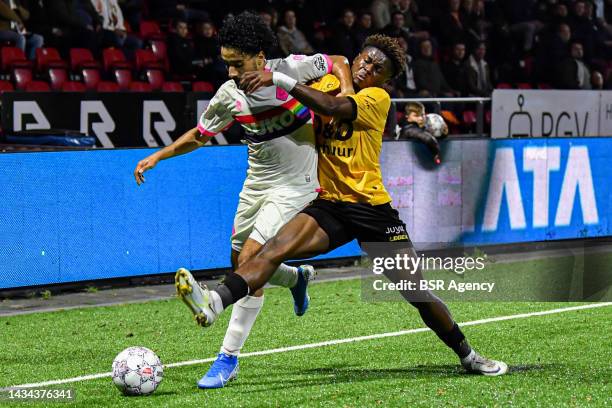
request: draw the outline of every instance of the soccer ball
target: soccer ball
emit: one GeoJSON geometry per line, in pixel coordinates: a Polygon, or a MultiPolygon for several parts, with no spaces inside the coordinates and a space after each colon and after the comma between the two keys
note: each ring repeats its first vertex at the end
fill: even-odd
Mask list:
{"type": "Polygon", "coordinates": [[[163,367],[161,362],[157,355],[149,349],[144,347],[129,347],[117,355],[112,364],[112,379],[114,383],[124,395],[147,395],[154,392],[162,380],[163,376],[163,367]]]}
{"type": "Polygon", "coordinates": [[[445,125],[445,122],[442,116],[434,113],[426,114],[425,121],[425,130],[430,133],[435,137],[439,137],[443,136],[443,129],[445,125]]]}

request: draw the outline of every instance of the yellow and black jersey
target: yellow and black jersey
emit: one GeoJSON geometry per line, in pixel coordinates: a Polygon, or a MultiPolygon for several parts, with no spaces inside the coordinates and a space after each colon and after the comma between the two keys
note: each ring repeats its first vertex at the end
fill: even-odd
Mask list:
{"type": "MultiPolygon", "coordinates": [[[[391,102],[388,93],[381,88],[371,87],[360,90],[356,95],[348,96],[354,104],[355,116],[353,120],[339,120],[317,115],[314,123],[318,154],[318,175],[321,188],[320,198],[327,200],[378,205],[388,203],[391,199],[383,184],[379,161],[382,144],[382,136],[391,102]]],[[[339,81],[333,75],[326,75],[320,80],[310,85],[317,90],[330,93],[339,88],[339,81]]]]}

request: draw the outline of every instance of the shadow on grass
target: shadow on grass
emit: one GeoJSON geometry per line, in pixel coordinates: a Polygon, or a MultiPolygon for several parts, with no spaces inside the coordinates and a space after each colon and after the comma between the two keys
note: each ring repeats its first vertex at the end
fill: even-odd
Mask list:
{"type": "MultiPolygon", "coordinates": [[[[324,367],[291,371],[280,370],[276,373],[270,372],[265,379],[260,379],[249,381],[238,381],[236,385],[247,387],[254,387],[248,392],[265,392],[295,387],[305,387],[332,384],[353,383],[384,380],[405,380],[429,378],[434,379],[469,377],[480,377],[479,375],[466,373],[459,365],[453,364],[443,365],[422,365],[399,368],[369,368],[345,366],[341,367],[324,367]],[[298,376],[303,378],[294,378],[298,376]]],[[[509,375],[518,375],[529,372],[557,370],[558,366],[551,364],[510,366],[509,375]]]]}

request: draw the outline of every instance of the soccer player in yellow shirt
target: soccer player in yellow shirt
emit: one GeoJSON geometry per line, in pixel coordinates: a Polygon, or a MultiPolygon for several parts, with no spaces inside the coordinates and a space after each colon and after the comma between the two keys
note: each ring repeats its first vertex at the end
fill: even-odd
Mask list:
{"type": "MultiPolygon", "coordinates": [[[[320,196],[290,221],[252,258],[226,277],[224,283],[213,290],[196,286],[191,296],[196,300],[207,320],[206,325],[212,324],[224,309],[265,284],[281,262],[291,259],[307,258],[326,253],[355,239],[360,242],[400,242],[414,254],[405,225],[390,204],[391,199],[383,184],[379,161],[384,126],[391,101],[389,95],[380,86],[402,72],[405,59],[402,50],[394,39],[381,35],[374,35],[367,38],[360,53],[353,62],[351,69],[356,95],[334,97],[311,87],[298,84],[296,80],[282,73],[251,72],[242,75],[241,86],[247,94],[263,86],[276,85],[322,117],[317,126],[318,172],[321,189],[320,196]]],[[[505,363],[485,358],[472,349],[444,303],[429,291],[424,291],[418,301],[405,292],[401,293],[419,312],[423,320],[460,359],[462,364],[468,371],[493,376],[505,374],[509,368],[505,363]]]]}

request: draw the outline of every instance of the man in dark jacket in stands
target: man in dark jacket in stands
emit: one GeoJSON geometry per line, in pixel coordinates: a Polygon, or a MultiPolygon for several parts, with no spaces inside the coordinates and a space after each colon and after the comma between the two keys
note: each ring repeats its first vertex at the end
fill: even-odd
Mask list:
{"type": "Polygon", "coordinates": [[[74,47],[88,48],[97,54],[99,50],[99,35],[102,25],[102,20],[89,0],[56,0],[45,2],[46,11],[52,27],[51,31],[52,37],[49,42],[59,48],[63,55],[67,57],[69,48],[74,47]]]}

